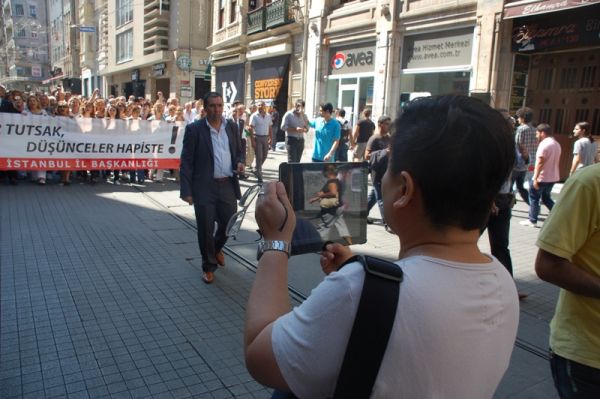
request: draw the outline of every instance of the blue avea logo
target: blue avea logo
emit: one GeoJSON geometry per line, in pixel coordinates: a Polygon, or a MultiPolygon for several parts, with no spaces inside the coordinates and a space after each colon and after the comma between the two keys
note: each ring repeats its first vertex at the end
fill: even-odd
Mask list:
{"type": "Polygon", "coordinates": [[[345,65],[346,61],[346,57],[343,53],[339,52],[337,52],[333,57],[332,59],[331,66],[333,69],[340,69],[345,65]]]}

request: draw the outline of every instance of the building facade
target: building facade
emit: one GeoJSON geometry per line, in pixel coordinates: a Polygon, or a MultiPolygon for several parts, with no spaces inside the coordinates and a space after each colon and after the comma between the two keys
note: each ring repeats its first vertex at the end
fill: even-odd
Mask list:
{"type": "Polygon", "coordinates": [[[75,28],[79,36],[79,59],[81,71],[82,96],[90,97],[95,89],[100,90],[100,95],[104,95],[104,89],[103,78],[99,74],[99,70],[106,67],[107,63],[108,43],[108,0],[97,0],[93,1],[80,1],[78,10],[79,16],[79,22],[75,28]]]}
{"type": "Polygon", "coordinates": [[[47,0],[48,19],[47,24],[49,35],[49,46],[51,69],[51,78],[47,82],[53,86],[62,85],[65,91],[70,91],[76,94],[81,94],[81,80],[79,36],[77,28],[78,24],[78,0],[47,0]]]}
{"type": "Polygon", "coordinates": [[[577,121],[586,120],[592,123],[595,135],[600,131],[600,0],[525,0],[505,3],[500,0],[405,0],[312,0],[309,12],[309,24],[308,51],[306,96],[314,113],[320,102],[327,101],[346,110],[353,123],[364,107],[372,107],[375,116],[383,114],[397,115],[406,102],[421,95],[454,93],[478,97],[493,106],[514,111],[525,104],[536,111],[536,121],[550,123],[558,133],[568,135],[577,121]]]}
{"type": "Polygon", "coordinates": [[[307,31],[305,21],[308,16],[306,2],[298,0],[213,0],[213,41],[210,47],[214,75],[213,88],[222,93],[227,109],[235,100],[247,104],[263,100],[269,105],[275,105],[282,114],[294,101],[304,97],[307,50],[307,31]]]}
{"type": "Polygon", "coordinates": [[[46,28],[46,1],[22,1],[0,1],[0,83],[10,88],[24,90],[36,90],[45,88],[43,81],[49,77],[50,73],[48,38],[48,32],[46,28]]]}
{"type": "Polygon", "coordinates": [[[134,1],[130,0],[118,0],[107,4],[107,35],[108,41],[106,63],[99,67],[99,74],[103,76],[107,95],[123,95],[148,96],[155,100],[159,91],[166,97],[178,97],[184,102],[202,97],[210,88],[210,78],[206,73],[210,55],[206,49],[211,41],[211,8],[209,2],[201,0],[181,0],[177,1],[155,0],[134,1]]]}
{"type": "Polygon", "coordinates": [[[346,110],[347,118],[354,124],[364,108],[372,108],[375,117],[382,114],[397,115],[404,104],[419,96],[451,93],[477,96],[497,107],[495,81],[499,55],[497,32],[503,5],[502,1],[455,0],[413,0],[401,1],[379,0],[354,1],[334,0],[314,0],[311,5],[309,26],[311,31],[308,48],[317,47],[321,50],[309,54],[309,81],[315,81],[314,85],[307,88],[307,98],[312,99],[311,105],[315,110],[319,103],[326,101],[346,110]]]}

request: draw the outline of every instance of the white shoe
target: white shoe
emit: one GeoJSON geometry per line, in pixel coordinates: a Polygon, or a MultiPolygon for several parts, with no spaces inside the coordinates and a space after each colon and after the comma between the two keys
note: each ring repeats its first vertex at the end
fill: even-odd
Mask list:
{"type": "Polygon", "coordinates": [[[538,228],[537,223],[534,223],[527,219],[528,220],[524,220],[518,223],[521,225],[524,226],[538,228]]]}

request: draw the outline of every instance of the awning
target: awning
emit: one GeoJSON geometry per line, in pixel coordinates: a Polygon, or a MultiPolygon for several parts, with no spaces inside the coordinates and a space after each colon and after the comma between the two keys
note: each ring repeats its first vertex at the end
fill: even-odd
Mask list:
{"type": "Polygon", "coordinates": [[[591,5],[600,3],[600,0],[524,0],[505,4],[504,9],[504,18],[507,19],[528,16],[541,14],[558,11],[591,5]]]}
{"type": "Polygon", "coordinates": [[[64,74],[60,74],[62,75],[55,76],[49,79],[45,80],[42,81],[42,84],[48,84],[53,81],[64,78],[65,76],[64,74]]]}

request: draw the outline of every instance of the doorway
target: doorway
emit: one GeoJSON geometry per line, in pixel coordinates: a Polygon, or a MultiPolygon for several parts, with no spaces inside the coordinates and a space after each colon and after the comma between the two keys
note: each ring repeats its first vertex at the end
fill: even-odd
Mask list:
{"type": "Polygon", "coordinates": [[[356,121],[355,112],[358,108],[358,98],[357,93],[358,89],[358,85],[354,84],[355,85],[340,85],[339,91],[338,102],[338,108],[345,110],[346,114],[345,118],[349,123],[352,127],[356,121]]]}
{"type": "Polygon", "coordinates": [[[205,80],[204,78],[196,77],[195,76],[194,95],[195,100],[202,99],[203,99],[205,95],[209,92],[211,88],[211,84],[210,80],[205,80]]]}
{"type": "Polygon", "coordinates": [[[169,98],[170,94],[170,79],[157,79],[156,81],[155,88],[155,92],[150,94],[152,94],[152,98],[156,99],[158,98],[157,94],[159,91],[163,93],[165,100],[169,98]]]}

